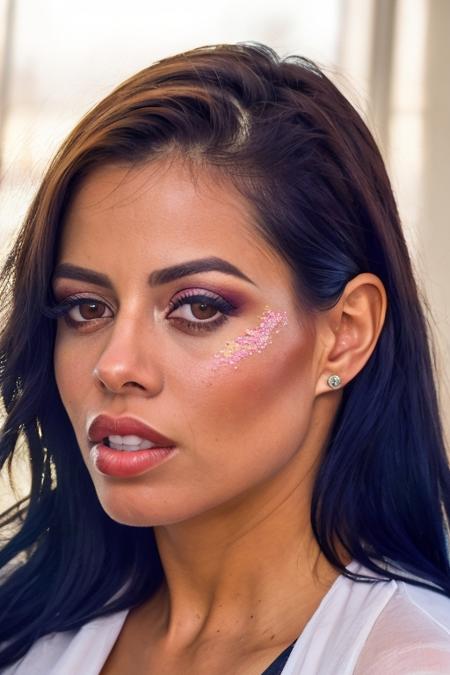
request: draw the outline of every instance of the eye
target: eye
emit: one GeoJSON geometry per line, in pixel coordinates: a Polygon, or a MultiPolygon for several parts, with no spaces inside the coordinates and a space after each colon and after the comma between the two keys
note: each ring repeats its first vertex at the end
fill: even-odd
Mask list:
{"type": "Polygon", "coordinates": [[[77,323],[82,323],[94,319],[105,318],[105,312],[107,309],[105,303],[95,300],[87,300],[83,301],[79,301],[75,304],[72,307],[67,313],[70,318],[77,323]]]}
{"type": "Polygon", "coordinates": [[[180,323],[189,329],[196,330],[212,330],[225,322],[236,307],[222,297],[194,290],[187,292],[171,301],[170,306],[170,312],[167,317],[180,323]],[[178,309],[178,313],[173,313],[178,309]]]}
{"type": "Polygon", "coordinates": [[[67,325],[77,329],[82,329],[87,325],[89,326],[102,320],[113,317],[111,310],[106,303],[96,298],[80,296],[72,296],[64,299],[62,302],[43,308],[43,314],[50,318],[63,318],[67,325]]]}

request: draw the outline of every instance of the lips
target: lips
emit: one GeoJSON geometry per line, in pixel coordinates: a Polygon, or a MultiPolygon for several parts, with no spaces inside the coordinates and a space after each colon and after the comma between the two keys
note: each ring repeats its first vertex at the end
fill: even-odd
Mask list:
{"type": "Polygon", "coordinates": [[[171,447],[175,446],[175,441],[171,440],[144,423],[132,417],[123,417],[115,418],[104,414],[100,414],[93,420],[88,429],[88,438],[90,442],[97,443],[111,435],[118,435],[122,436],[129,435],[135,435],[147,440],[157,445],[157,447],[171,447]]]}

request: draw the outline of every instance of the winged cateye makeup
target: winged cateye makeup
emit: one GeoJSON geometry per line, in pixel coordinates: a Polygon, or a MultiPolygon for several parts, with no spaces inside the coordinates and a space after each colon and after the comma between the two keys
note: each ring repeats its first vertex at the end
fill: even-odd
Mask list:
{"type": "Polygon", "coordinates": [[[272,341],[273,334],[279,333],[280,327],[287,325],[287,314],[285,311],[279,312],[274,312],[269,306],[265,306],[263,314],[259,317],[260,323],[256,328],[246,330],[244,335],[238,337],[231,341],[227,341],[224,348],[214,355],[215,362],[213,366],[214,372],[223,366],[233,366],[235,370],[238,368],[237,364],[243,359],[248,357],[256,353],[262,352],[272,341]]]}

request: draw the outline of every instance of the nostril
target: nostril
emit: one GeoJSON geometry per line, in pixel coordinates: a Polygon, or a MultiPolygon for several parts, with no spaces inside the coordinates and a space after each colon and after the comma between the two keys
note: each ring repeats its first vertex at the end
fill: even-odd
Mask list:
{"type": "Polygon", "coordinates": [[[132,385],[130,386],[137,387],[143,389],[145,389],[145,387],[141,384],[137,382],[133,381],[129,381],[124,384],[124,386],[132,385]]]}

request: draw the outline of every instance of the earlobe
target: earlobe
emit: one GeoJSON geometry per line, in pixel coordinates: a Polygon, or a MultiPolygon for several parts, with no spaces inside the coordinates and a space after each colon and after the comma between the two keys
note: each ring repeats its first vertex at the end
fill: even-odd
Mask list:
{"type": "Polygon", "coordinates": [[[375,348],[384,323],[387,307],[387,298],[384,286],[378,277],[370,273],[362,273],[350,281],[345,288],[338,303],[329,311],[323,326],[327,333],[326,347],[322,356],[321,367],[316,389],[316,395],[328,392],[332,389],[340,389],[360,372],[369,359],[375,348]]]}

